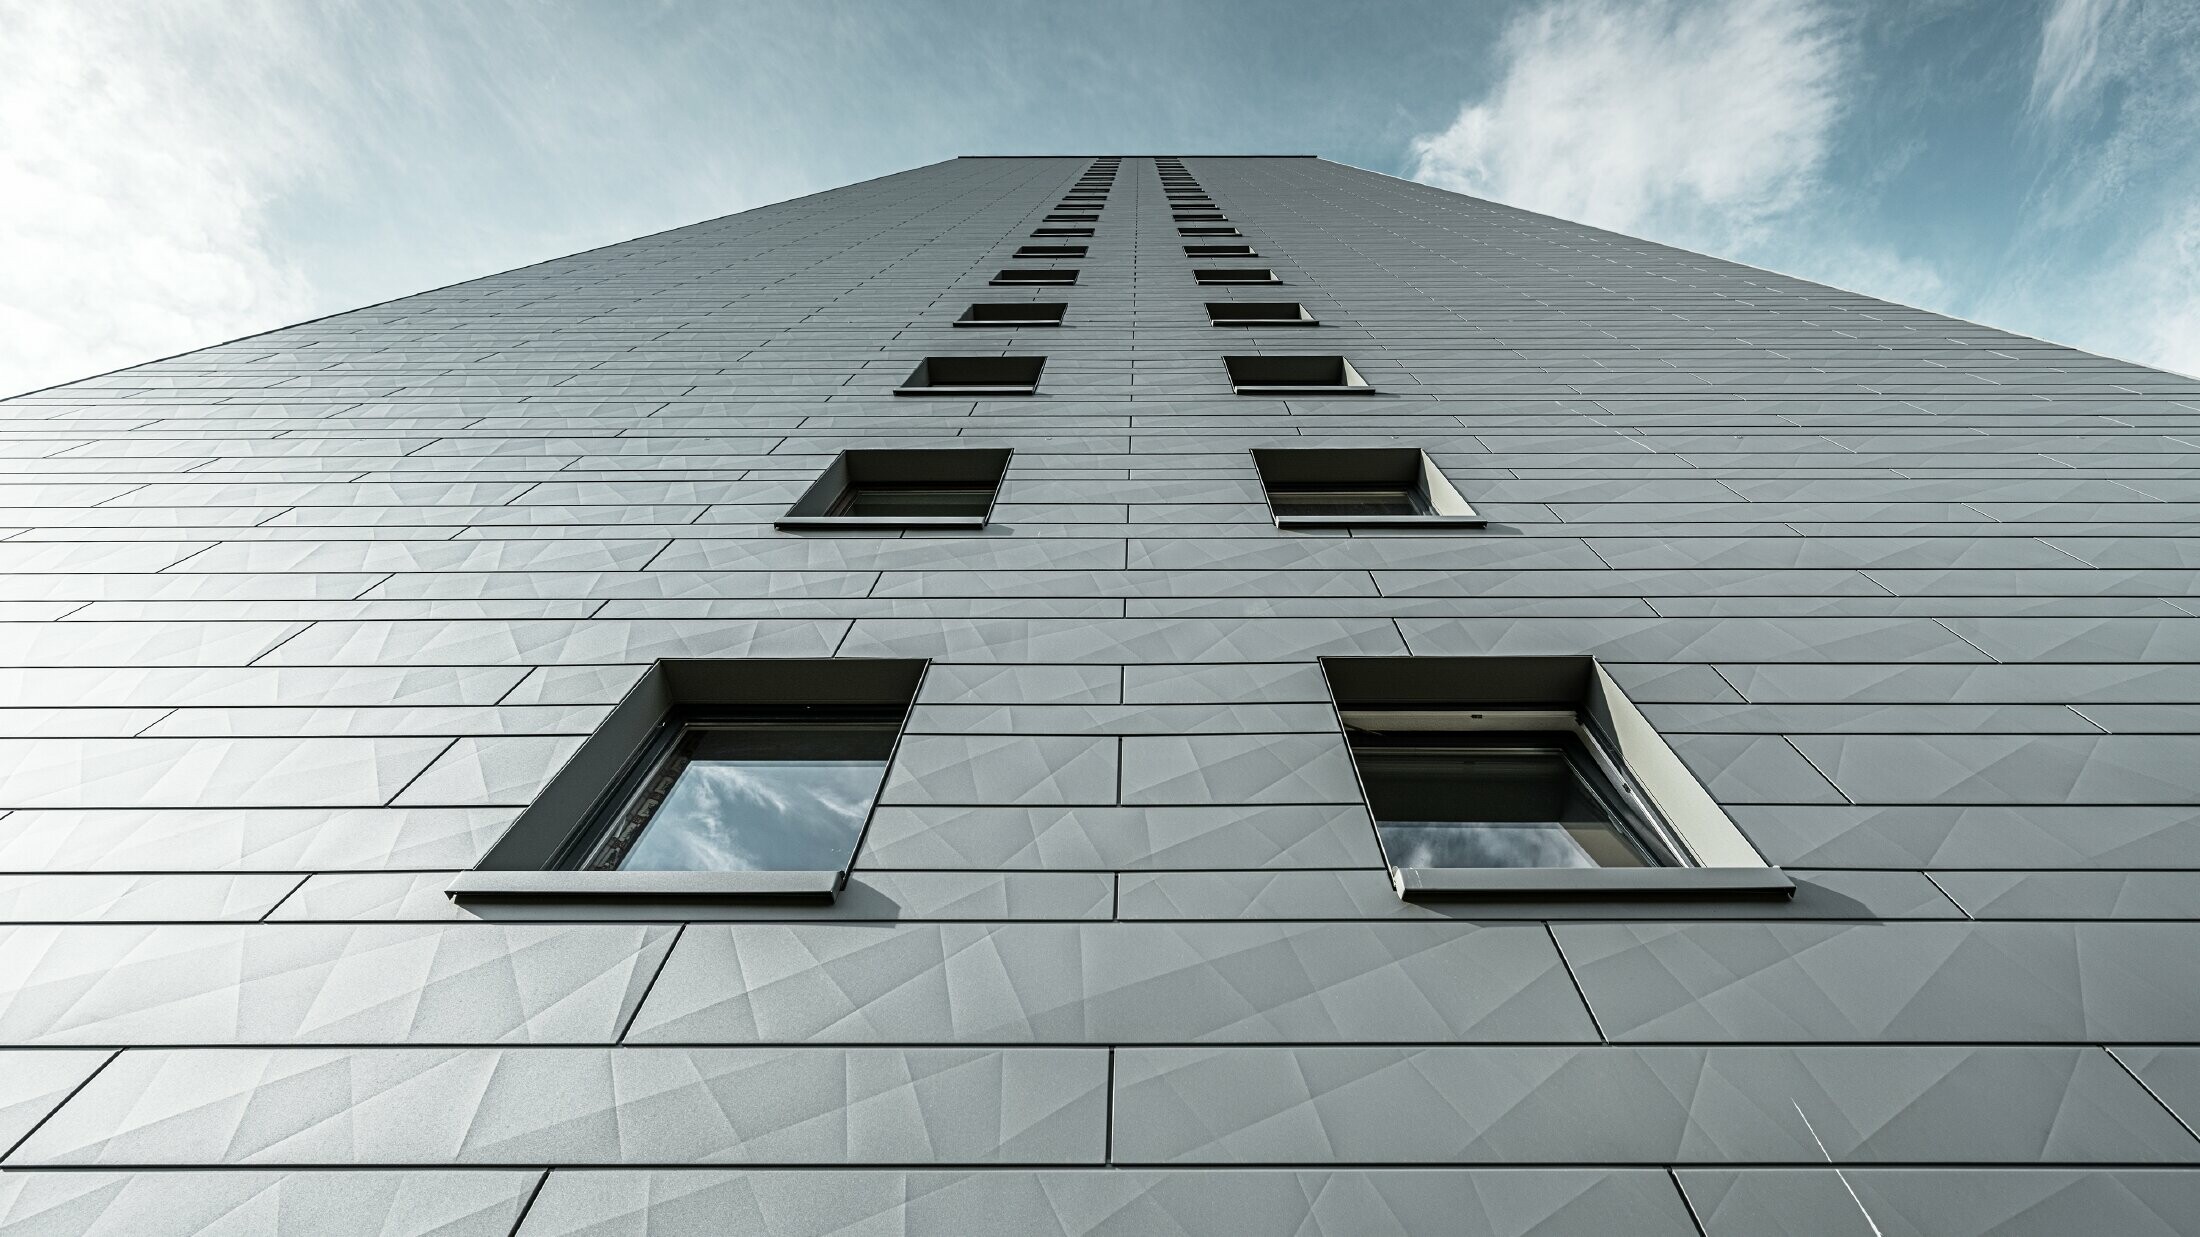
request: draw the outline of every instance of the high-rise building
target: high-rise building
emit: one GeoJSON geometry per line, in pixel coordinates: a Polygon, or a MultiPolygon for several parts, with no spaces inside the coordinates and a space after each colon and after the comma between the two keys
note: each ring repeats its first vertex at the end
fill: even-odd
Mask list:
{"type": "Polygon", "coordinates": [[[13,1233],[874,1234],[2050,1235],[2200,1233],[2200,616],[2199,382],[1306,157],[963,158],[221,345],[0,403],[0,721],[0,1231],[13,1233]]]}

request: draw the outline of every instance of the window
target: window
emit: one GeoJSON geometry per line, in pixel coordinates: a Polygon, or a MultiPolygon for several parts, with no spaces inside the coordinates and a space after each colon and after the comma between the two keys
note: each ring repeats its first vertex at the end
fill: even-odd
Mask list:
{"type": "Polygon", "coordinates": [[[1012,268],[1000,270],[989,282],[994,285],[1005,286],[1069,286],[1077,283],[1079,271],[1075,268],[1012,268]]]}
{"type": "Polygon", "coordinates": [[[900,719],[853,711],[810,717],[778,710],[700,710],[666,720],[637,778],[607,816],[600,831],[582,838],[557,867],[585,871],[843,871],[847,866],[897,737],[900,719]]]}
{"type": "Polygon", "coordinates": [[[1089,226],[1039,226],[1033,230],[1032,235],[1036,237],[1088,238],[1096,235],[1096,229],[1089,226]]]}
{"type": "Polygon", "coordinates": [[[831,899],[845,882],[926,663],[919,661],[872,659],[658,660],[472,871],[461,874],[448,889],[454,900],[565,899],[780,897],[831,899]]]}
{"type": "Polygon", "coordinates": [[[1220,327],[1284,327],[1317,326],[1320,322],[1299,302],[1207,302],[1206,307],[1212,325],[1220,327]]]}
{"type": "Polygon", "coordinates": [[[972,304],[953,325],[960,328],[995,327],[1056,327],[1061,325],[1067,306],[1065,302],[983,302],[972,304]]]}
{"type": "Polygon", "coordinates": [[[894,390],[897,395],[1026,395],[1034,393],[1046,359],[1038,356],[981,356],[977,357],[928,357],[919,363],[902,385],[894,390]]]}
{"type": "Polygon", "coordinates": [[[1625,892],[1792,894],[1792,881],[1768,866],[1593,657],[1575,657],[1325,658],[1322,662],[1359,781],[1396,888],[1405,897],[1489,893],[1625,892]]]}
{"type": "Polygon", "coordinates": [[[1193,273],[1196,283],[1214,285],[1249,284],[1273,284],[1281,282],[1271,268],[1195,268],[1193,273]]]}
{"type": "Polygon", "coordinates": [[[1227,222],[1226,216],[1212,212],[1182,212],[1172,214],[1172,222],[1181,223],[1214,222],[1227,222]]]}
{"type": "Polygon", "coordinates": [[[1178,227],[1180,237],[1227,237],[1243,235],[1240,231],[1233,226],[1224,225],[1218,226],[1195,226],[1178,227]]]}
{"type": "Polygon", "coordinates": [[[1069,212],[1070,213],[1050,213],[1044,217],[1044,221],[1050,223],[1096,223],[1098,218],[1097,214],[1069,212]]]}
{"type": "Polygon", "coordinates": [[[1281,528],[1380,526],[1390,525],[1483,527],[1486,522],[1420,448],[1392,448],[1256,448],[1251,452],[1275,522],[1281,528]]]}
{"type": "Polygon", "coordinates": [[[1371,394],[1374,390],[1346,358],[1338,356],[1227,356],[1223,358],[1236,394],[1371,394]]]}
{"type": "Polygon", "coordinates": [[[1026,245],[1019,247],[1012,256],[1021,259],[1073,259],[1085,257],[1089,247],[1081,245],[1026,245]]]}
{"type": "Polygon", "coordinates": [[[1013,452],[1007,449],[972,448],[968,449],[852,449],[843,451],[775,524],[783,530],[935,527],[980,528],[986,524],[1013,452]]]}
{"type": "Polygon", "coordinates": [[[1186,258],[1248,258],[1258,256],[1255,250],[1248,244],[1193,244],[1183,246],[1186,258]]]}

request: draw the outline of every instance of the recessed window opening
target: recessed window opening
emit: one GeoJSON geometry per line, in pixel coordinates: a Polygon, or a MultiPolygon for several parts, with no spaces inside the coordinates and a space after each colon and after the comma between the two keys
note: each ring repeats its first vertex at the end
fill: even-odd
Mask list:
{"type": "Polygon", "coordinates": [[[1306,356],[1243,355],[1223,357],[1233,388],[1240,394],[1290,394],[1294,393],[1367,394],[1374,389],[1346,358],[1339,356],[1306,356]]]}
{"type": "Polygon", "coordinates": [[[1792,884],[1757,855],[1592,657],[1490,657],[1486,658],[1325,658],[1323,665],[1382,851],[1403,896],[1445,892],[1582,890],[1792,892],[1792,884]]]}
{"type": "Polygon", "coordinates": [[[970,305],[954,325],[958,327],[1052,327],[1061,325],[1068,304],[1064,302],[981,302],[970,305]]]}
{"type": "Polygon", "coordinates": [[[1098,214],[1086,212],[1057,212],[1046,215],[1043,221],[1050,223],[1097,223],[1098,214]]]}
{"type": "Polygon", "coordinates": [[[966,449],[851,449],[843,451],[775,524],[782,530],[932,527],[979,528],[987,523],[1012,454],[1008,449],[974,448],[966,449]]]}
{"type": "Polygon", "coordinates": [[[1194,222],[1228,222],[1227,217],[1218,213],[1202,212],[1192,212],[1188,213],[1173,213],[1172,218],[1173,222],[1181,223],[1194,222]]]}
{"type": "Polygon", "coordinates": [[[1092,227],[1068,226],[1041,226],[1035,228],[1031,234],[1035,237],[1093,237],[1096,233],[1096,229],[1092,227]]]}
{"type": "Polygon", "coordinates": [[[1233,226],[1224,225],[1220,226],[1184,226],[1177,229],[1180,237],[1224,237],[1239,236],[1243,234],[1233,226]]]}
{"type": "Polygon", "coordinates": [[[1678,866],[1687,862],[1647,803],[1616,768],[1604,744],[1576,716],[1519,711],[1456,712],[1443,722],[1445,730],[1389,729],[1399,723],[1380,711],[1348,715],[1347,735],[1385,851],[1393,866],[1407,868],[1542,868],[1678,866]]]}
{"type": "Polygon", "coordinates": [[[1259,256],[1250,244],[1193,244],[1183,246],[1184,252],[1187,258],[1230,258],[1259,256]]]}
{"type": "Polygon", "coordinates": [[[901,395],[1014,395],[1031,394],[1037,386],[1045,361],[1043,356],[940,356],[924,358],[895,393],[901,395]]]}
{"type": "Polygon", "coordinates": [[[1384,526],[1393,524],[1482,527],[1485,521],[1424,451],[1413,447],[1386,448],[1255,448],[1251,453],[1275,522],[1283,528],[1384,526]]]}
{"type": "Polygon", "coordinates": [[[995,285],[1014,286],[1018,285],[1035,286],[1068,286],[1078,283],[1079,271],[1075,268],[1011,268],[1002,270],[988,282],[995,285]]]}
{"type": "Polygon", "coordinates": [[[620,902],[657,916],[684,900],[763,897],[831,899],[845,882],[925,667],[922,661],[871,659],[671,659],[655,662],[471,872],[462,873],[448,886],[451,897],[469,904],[516,899],[580,901],[609,914],[620,902]]]}
{"type": "Polygon", "coordinates": [[[1206,307],[1212,325],[1220,327],[1294,327],[1319,325],[1318,321],[1304,305],[1298,302],[1262,302],[1207,302],[1206,307]]]}
{"type": "Polygon", "coordinates": [[[883,709],[795,710],[698,708],[667,717],[599,827],[562,854],[556,868],[583,871],[844,871],[881,785],[901,724],[900,712],[883,709]]]}
{"type": "Polygon", "coordinates": [[[1012,256],[1021,259],[1074,259],[1086,257],[1089,247],[1081,245],[1060,245],[1038,244],[1019,246],[1012,256]]]}
{"type": "Polygon", "coordinates": [[[1202,284],[1219,285],[1272,284],[1281,282],[1271,268],[1195,268],[1193,272],[1196,282],[1202,284]]]}

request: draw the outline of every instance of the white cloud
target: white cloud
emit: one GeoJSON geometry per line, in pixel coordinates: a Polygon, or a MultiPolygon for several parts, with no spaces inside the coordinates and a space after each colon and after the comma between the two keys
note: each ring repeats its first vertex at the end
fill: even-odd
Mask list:
{"type": "Polygon", "coordinates": [[[2041,43],[2027,105],[2032,114],[2050,119],[2062,118],[2095,93],[2098,83],[2097,67],[2104,33],[2125,6],[2127,0],[2055,0],[2042,23],[2041,43]]]}
{"type": "Polygon", "coordinates": [[[1697,241],[1731,240],[1805,198],[1815,180],[1840,111],[1838,82],[1845,54],[1822,12],[1807,0],[1641,0],[1558,0],[1514,20],[1501,42],[1502,78],[1486,98],[1467,104],[1447,130],[1414,141],[1415,179],[1615,230],[1680,232],[1697,241]]]}
{"type": "Polygon", "coordinates": [[[214,8],[204,4],[42,4],[32,0],[0,0],[0,28],[9,46],[9,70],[0,79],[0,296],[0,396],[281,325],[308,312],[312,301],[304,278],[270,251],[263,214],[276,192],[318,159],[318,142],[294,111],[275,105],[271,82],[307,71],[311,58],[286,37],[290,28],[281,5],[214,8]]]}

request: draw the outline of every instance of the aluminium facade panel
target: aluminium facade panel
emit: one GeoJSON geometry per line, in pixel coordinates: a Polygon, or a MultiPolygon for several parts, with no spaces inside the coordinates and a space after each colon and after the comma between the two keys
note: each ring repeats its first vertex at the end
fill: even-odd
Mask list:
{"type": "Polygon", "coordinates": [[[1280,284],[1202,288],[1151,157],[1123,157],[1071,287],[994,287],[1091,158],[961,158],[0,401],[0,1172],[0,1232],[771,1233],[2200,1233],[2200,939],[2200,382],[1307,157],[1185,157],[1184,166],[1280,284]],[[1391,890],[1316,658],[1594,653],[1797,894],[1791,902],[1522,899],[1405,904],[1391,890]],[[925,657],[932,661],[843,894],[833,904],[457,907],[444,895],[658,657],[925,657]],[[981,530],[781,532],[772,523],[843,450],[1013,448],[990,524],[981,530]],[[1275,529],[1249,451],[1277,447],[1419,447],[1489,522],[1485,529],[1275,529]],[[925,356],[1045,357],[1034,395],[893,396],[925,356]],[[1224,355],[1344,356],[1374,394],[1234,394],[1224,355]],[[1068,305],[1059,327],[957,330],[970,305],[1029,296],[1068,305]],[[1319,325],[1213,327],[1215,298],[1297,301],[1319,325]]]}

